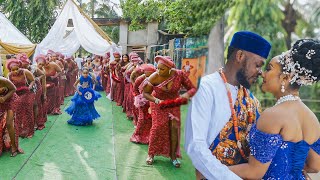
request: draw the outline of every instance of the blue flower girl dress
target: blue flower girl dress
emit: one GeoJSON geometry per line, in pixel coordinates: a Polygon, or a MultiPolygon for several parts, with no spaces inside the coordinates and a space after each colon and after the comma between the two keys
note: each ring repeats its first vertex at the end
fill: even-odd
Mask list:
{"type": "Polygon", "coordinates": [[[100,117],[100,116],[96,109],[95,110],[94,101],[98,100],[101,96],[100,94],[92,89],[93,87],[93,81],[91,76],[90,75],[86,78],[82,76],[80,78],[80,83],[79,90],[82,94],[83,95],[79,95],[77,91],[71,100],[72,102],[70,106],[65,110],[68,114],[72,116],[70,120],[66,121],[70,124],[78,126],[92,125],[93,120],[94,120],[100,117]]]}

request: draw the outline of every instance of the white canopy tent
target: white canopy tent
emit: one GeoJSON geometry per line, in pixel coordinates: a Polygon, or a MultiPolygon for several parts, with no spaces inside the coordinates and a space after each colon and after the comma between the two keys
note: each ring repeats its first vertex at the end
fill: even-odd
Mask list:
{"type": "MultiPolygon", "coordinates": [[[[2,74],[1,59],[4,59],[6,54],[16,54],[24,52],[30,57],[33,53],[36,45],[34,44],[23,34],[7,19],[5,15],[0,12],[0,75],[4,75],[2,74]]],[[[5,64],[5,62],[2,63],[5,64]]]]}
{"type": "Polygon", "coordinates": [[[73,0],[67,0],[61,13],[47,35],[37,47],[35,51],[34,58],[39,54],[46,54],[48,50],[52,50],[56,52],[59,52],[65,55],[73,55],[81,46],[87,51],[91,53],[99,55],[103,55],[108,51],[112,52],[117,51],[121,53],[121,47],[117,47],[108,36],[104,33],[102,29],[95,24],[81,9],[73,0]],[[71,19],[74,27],[72,28],[67,27],[69,18],[71,19]]]}
{"type": "Polygon", "coordinates": [[[5,17],[5,15],[0,12],[0,38],[1,42],[6,43],[24,45],[33,45],[33,43],[24,35],[5,17]]]}

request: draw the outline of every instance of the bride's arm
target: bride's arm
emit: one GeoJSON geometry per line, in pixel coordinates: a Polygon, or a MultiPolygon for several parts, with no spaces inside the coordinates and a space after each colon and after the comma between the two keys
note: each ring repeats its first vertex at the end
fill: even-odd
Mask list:
{"type": "MultiPolygon", "coordinates": [[[[274,111],[266,110],[261,115],[257,123],[257,128],[259,132],[253,135],[255,137],[250,136],[250,144],[251,152],[255,152],[250,155],[248,163],[241,164],[229,167],[229,169],[239,176],[244,179],[261,179],[266,173],[275,154],[275,151],[270,152],[266,153],[269,157],[260,156],[265,153],[260,153],[271,149],[271,147],[267,147],[268,143],[264,145],[262,139],[266,135],[265,140],[270,136],[278,136],[284,124],[278,119],[282,117],[274,111]]],[[[267,143],[269,141],[264,141],[267,143]]],[[[272,148],[277,148],[276,146],[272,148]]]]}
{"type": "Polygon", "coordinates": [[[318,173],[320,170],[320,139],[311,147],[306,160],[305,168],[304,168],[307,173],[318,173]]]}
{"type": "Polygon", "coordinates": [[[262,178],[268,169],[271,162],[271,161],[264,164],[260,162],[252,156],[250,156],[249,159],[249,163],[247,163],[231,166],[228,168],[236,174],[243,179],[262,179],[262,178]]]}

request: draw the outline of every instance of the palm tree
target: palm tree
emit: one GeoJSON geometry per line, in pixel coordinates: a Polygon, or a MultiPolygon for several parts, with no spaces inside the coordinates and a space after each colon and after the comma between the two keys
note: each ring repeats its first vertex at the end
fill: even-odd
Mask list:
{"type": "Polygon", "coordinates": [[[314,30],[318,27],[320,26],[320,4],[319,0],[308,1],[298,0],[283,0],[282,3],[283,12],[285,16],[284,21],[283,19],[282,24],[287,34],[286,38],[286,42],[287,48],[291,48],[292,39],[293,39],[292,35],[294,34],[300,37],[307,37],[312,38],[316,36],[314,30]]]}
{"type": "Polygon", "coordinates": [[[104,3],[103,4],[102,3],[96,11],[95,10],[95,15],[99,18],[114,18],[118,17],[117,13],[108,5],[104,3]]]}
{"type": "MultiPolygon", "coordinates": [[[[314,9],[312,13],[312,17],[311,18],[315,24],[315,26],[319,28],[320,26],[320,2],[316,2],[318,3],[314,3],[314,9]]],[[[317,35],[318,40],[320,37],[320,31],[317,35]]]]}

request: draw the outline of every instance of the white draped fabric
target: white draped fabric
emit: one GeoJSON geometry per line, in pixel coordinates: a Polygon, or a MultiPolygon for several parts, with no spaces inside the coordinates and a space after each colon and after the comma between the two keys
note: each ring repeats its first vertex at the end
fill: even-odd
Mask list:
{"type": "Polygon", "coordinates": [[[7,54],[15,54],[23,52],[28,53],[26,54],[30,56],[33,53],[35,45],[22,33],[7,19],[5,15],[0,12],[0,76],[4,76],[3,68],[5,68],[2,63],[2,58],[4,58],[6,53],[7,54]]]}
{"type": "Polygon", "coordinates": [[[49,49],[69,56],[74,54],[81,46],[87,51],[91,53],[99,55],[103,55],[109,51],[120,51],[114,43],[110,43],[101,36],[95,29],[93,25],[89,21],[89,20],[80,13],[77,7],[72,0],[68,0],[65,5],[61,13],[47,35],[37,47],[35,52],[34,58],[39,54],[46,54],[49,49]],[[72,19],[73,25],[74,26],[71,31],[67,26],[69,19],[72,19]]]}
{"type": "Polygon", "coordinates": [[[24,35],[5,17],[5,15],[0,12],[0,41],[4,42],[5,43],[15,44],[24,45],[33,45],[33,43],[24,35]]]}

